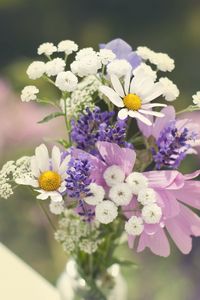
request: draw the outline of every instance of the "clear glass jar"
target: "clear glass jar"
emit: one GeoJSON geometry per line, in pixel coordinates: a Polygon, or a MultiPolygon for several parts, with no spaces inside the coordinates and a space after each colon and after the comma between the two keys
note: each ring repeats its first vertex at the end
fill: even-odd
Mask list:
{"type": "Polygon", "coordinates": [[[109,268],[104,276],[97,279],[95,283],[99,290],[91,289],[84,278],[82,278],[78,272],[76,262],[71,259],[66,265],[65,271],[61,275],[57,283],[57,286],[60,294],[61,300],[127,300],[127,286],[126,282],[121,273],[119,264],[114,264],[109,268]]]}

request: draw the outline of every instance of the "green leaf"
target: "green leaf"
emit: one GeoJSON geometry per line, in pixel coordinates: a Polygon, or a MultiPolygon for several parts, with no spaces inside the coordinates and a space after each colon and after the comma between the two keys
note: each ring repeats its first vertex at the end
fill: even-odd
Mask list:
{"type": "Polygon", "coordinates": [[[69,142],[68,141],[63,139],[60,139],[56,141],[63,146],[63,147],[67,149],[68,148],[71,146],[69,142]]]}
{"type": "Polygon", "coordinates": [[[64,116],[64,113],[62,112],[55,112],[53,113],[52,113],[49,115],[45,117],[40,121],[38,122],[39,124],[47,122],[55,118],[62,116],[64,116]]]}

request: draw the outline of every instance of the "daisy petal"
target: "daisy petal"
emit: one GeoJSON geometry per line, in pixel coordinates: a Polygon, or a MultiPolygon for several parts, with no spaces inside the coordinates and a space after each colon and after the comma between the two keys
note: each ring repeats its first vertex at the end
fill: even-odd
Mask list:
{"type": "Polygon", "coordinates": [[[136,111],[131,111],[131,109],[128,113],[130,117],[132,117],[138,119],[142,122],[149,126],[153,125],[152,124],[152,122],[148,119],[138,112],[136,111]]]}
{"type": "Polygon", "coordinates": [[[143,101],[143,103],[147,103],[153,100],[161,95],[162,95],[163,91],[163,87],[162,87],[161,83],[157,82],[159,83],[155,83],[153,87],[144,98],[143,101]]]}
{"type": "Polygon", "coordinates": [[[34,155],[31,159],[31,170],[33,174],[35,177],[39,177],[40,173],[38,166],[37,161],[35,156],[34,155]]]}
{"type": "Polygon", "coordinates": [[[65,172],[68,166],[69,160],[70,162],[71,156],[69,155],[66,157],[65,158],[62,162],[59,169],[59,173],[61,174],[65,172]]]}
{"type": "Polygon", "coordinates": [[[124,107],[124,104],[121,98],[120,97],[114,90],[107,86],[101,86],[99,89],[104,95],[108,97],[111,102],[118,107],[124,107]]]}
{"type": "Polygon", "coordinates": [[[58,171],[60,166],[61,157],[59,148],[56,146],[54,146],[52,150],[52,166],[54,171],[58,171]]]}
{"type": "Polygon", "coordinates": [[[49,169],[49,156],[47,147],[43,144],[40,145],[40,146],[35,149],[35,155],[39,169],[42,171],[45,171],[49,169]]]}
{"type": "Polygon", "coordinates": [[[167,107],[167,105],[166,104],[156,103],[148,103],[150,104],[146,104],[142,105],[142,108],[147,109],[157,107],[167,107]]]}
{"type": "Polygon", "coordinates": [[[126,96],[128,93],[129,95],[130,82],[131,78],[131,74],[132,73],[128,72],[125,77],[124,82],[124,88],[126,96]]]}
{"type": "Polygon", "coordinates": [[[121,96],[123,98],[125,96],[122,85],[121,84],[117,76],[115,75],[111,75],[111,77],[110,77],[112,85],[117,94],[121,96]]]}
{"type": "Polygon", "coordinates": [[[118,115],[119,119],[123,120],[127,118],[128,116],[128,109],[126,108],[122,109],[118,112],[118,115]]]}
{"type": "Polygon", "coordinates": [[[44,192],[40,194],[39,194],[36,198],[40,200],[46,200],[48,198],[49,194],[44,192]]]}
{"type": "Polygon", "coordinates": [[[143,114],[150,115],[158,117],[164,117],[164,114],[160,112],[153,111],[149,110],[145,110],[141,109],[138,111],[143,114]]]}

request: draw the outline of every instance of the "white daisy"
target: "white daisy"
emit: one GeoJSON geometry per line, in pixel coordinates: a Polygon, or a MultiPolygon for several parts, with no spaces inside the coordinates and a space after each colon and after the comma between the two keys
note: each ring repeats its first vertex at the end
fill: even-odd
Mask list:
{"type": "Polygon", "coordinates": [[[64,212],[64,201],[54,202],[56,201],[51,201],[49,207],[49,208],[51,212],[52,213],[56,215],[59,215],[64,212]]]}
{"type": "Polygon", "coordinates": [[[66,171],[70,158],[70,154],[61,162],[61,153],[58,147],[54,146],[52,150],[52,155],[51,159],[50,159],[47,147],[43,144],[35,149],[35,155],[31,159],[31,170],[34,178],[25,178],[18,182],[20,184],[29,185],[35,188],[38,193],[37,199],[46,200],[49,196],[52,201],[59,202],[63,200],[61,193],[63,193],[66,189],[65,185],[66,171]]]}
{"type": "Polygon", "coordinates": [[[165,104],[155,103],[150,103],[151,101],[160,96],[163,92],[162,84],[158,82],[155,83],[153,78],[145,72],[142,68],[140,72],[139,69],[131,81],[131,74],[127,73],[123,87],[120,81],[117,76],[111,74],[111,81],[113,89],[107,86],[101,86],[100,90],[104,95],[108,97],[111,102],[118,107],[121,108],[118,114],[118,117],[123,120],[129,116],[137,119],[141,121],[147,125],[152,125],[152,122],[144,115],[150,115],[158,117],[162,117],[165,115],[163,113],[152,111],[152,107],[165,107],[165,104]]]}

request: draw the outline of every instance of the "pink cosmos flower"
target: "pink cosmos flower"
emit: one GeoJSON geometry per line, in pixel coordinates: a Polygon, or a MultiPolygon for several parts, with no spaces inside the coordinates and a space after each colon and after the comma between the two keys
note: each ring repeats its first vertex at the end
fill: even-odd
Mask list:
{"type": "MultiPolygon", "coordinates": [[[[138,240],[137,252],[141,252],[148,247],[154,254],[166,257],[170,254],[170,248],[166,233],[170,235],[179,249],[185,254],[189,253],[192,248],[192,236],[200,236],[200,219],[188,206],[195,208],[200,209],[200,182],[193,179],[199,175],[200,171],[188,175],[184,175],[177,171],[151,171],[140,174],[148,180],[148,189],[154,190],[156,207],[161,213],[160,218],[154,223],[147,222],[143,219],[143,230],[138,235],[128,234],[128,242],[130,248],[134,248],[136,239],[138,240]]],[[[103,187],[108,190],[109,188],[106,183],[103,176],[107,168],[114,165],[120,167],[124,172],[126,176],[132,174],[136,156],[134,150],[121,148],[118,145],[106,142],[98,142],[97,145],[101,158],[98,158],[86,153],[85,154],[93,166],[91,176],[92,180],[103,187]]],[[[142,211],[141,204],[138,200],[138,193],[133,196],[131,201],[127,206],[123,206],[122,210],[127,219],[129,219],[134,216],[140,219],[142,218],[142,211]]],[[[78,153],[83,153],[83,151],[75,150],[74,155],[78,155],[78,153]]],[[[144,185],[141,190],[145,189],[144,185]]]]}

